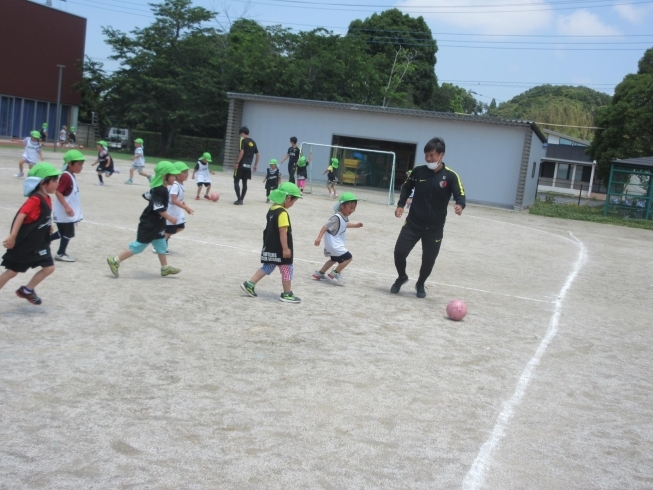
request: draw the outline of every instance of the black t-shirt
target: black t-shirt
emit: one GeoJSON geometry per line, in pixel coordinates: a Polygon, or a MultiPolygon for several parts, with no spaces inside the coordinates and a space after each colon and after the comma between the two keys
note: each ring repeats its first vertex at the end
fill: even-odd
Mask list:
{"type": "Polygon", "coordinates": [[[258,149],[255,142],[251,138],[247,137],[240,140],[240,150],[244,150],[243,156],[239,164],[239,167],[246,168],[250,168],[254,158],[254,155],[259,153],[258,149]]]}
{"type": "Polygon", "coordinates": [[[290,146],[287,153],[289,155],[288,164],[289,167],[295,167],[298,160],[300,155],[300,151],[299,147],[294,147],[290,146]]]}
{"type": "Polygon", "coordinates": [[[141,215],[137,233],[137,241],[141,243],[150,243],[159,238],[164,238],[165,232],[166,220],[160,213],[167,211],[169,196],[168,189],[164,186],[159,186],[150,190],[150,198],[147,206],[141,215]]]}
{"type": "Polygon", "coordinates": [[[280,206],[272,206],[266,215],[267,224],[263,234],[264,242],[261,257],[261,262],[278,265],[293,264],[293,247],[292,228],[288,215],[287,243],[288,247],[291,251],[291,257],[287,258],[283,258],[283,248],[281,244],[279,228],[279,215],[283,213],[287,213],[286,209],[280,206]]]}
{"type": "Polygon", "coordinates": [[[273,169],[268,167],[266,177],[267,178],[266,183],[266,187],[274,187],[278,185],[278,179],[281,175],[281,174],[278,168],[273,169]]]}
{"type": "MultiPolygon", "coordinates": [[[[45,199],[40,194],[34,194],[41,200],[41,207],[39,217],[36,221],[28,224],[23,223],[18,232],[14,247],[6,251],[3,258],[14,262],[27,263],[37,262],[50,257],[50,235],[52,220],[52,210],[45,199]]],[[[20,209],[12,223],[12,228],[14,223],[20,212],[20,209]]]]}

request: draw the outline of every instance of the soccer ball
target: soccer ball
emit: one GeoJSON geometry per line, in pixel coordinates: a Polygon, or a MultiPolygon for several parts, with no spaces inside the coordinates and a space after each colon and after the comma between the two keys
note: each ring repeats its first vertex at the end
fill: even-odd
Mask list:
{"type": "Polygon", "coordinates": [[[458,321],[462,320],[467,314],[467,309],[466,305],[463,301],[458,299],[454,299],[449,302],[446,308],[447,315],[451,320],[458,321]]]}
{"type": "Polygon", "coordinates": [[[218,193],[214,192],[210,194],[210,198],[213,202],[217,202],[218,201],[220,197],[218,193]]]}

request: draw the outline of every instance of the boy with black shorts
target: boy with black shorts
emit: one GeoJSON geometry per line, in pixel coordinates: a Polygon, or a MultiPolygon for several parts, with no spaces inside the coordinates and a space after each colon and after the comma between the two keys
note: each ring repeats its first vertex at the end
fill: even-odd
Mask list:
{"type": "Polygon", "coordinates": [[[270,199],[275,204],[269,208],[266,218],[267,224],[263,236],[263,247],[261,255],[262,268],[258,269],[251,279],[241,284],[241,288],[250,296],[256,297],[255,286],[262,278],[271,274],[278,265],[282,278],[283,291],[278,299],[283,302],[300,303],[300,298],[296,297],[292,291],[293,265],[293,245],[292,228],[287,210],[294,205],[295,201],[302,198],[300,191],[295,184],[288,182],[283,184],[277,189],[271,192],[270,199]]]}
{"type": "Polygon", "coordinates": [[[236,192],[237,200],[233,203],[236,205],[242,205],[247,191],[247,181],[251,179],[252,169],[252,162],[256,157],[253,169],[256,173],[260,156],[256,144],[249,136],[249,129],[246,127],[241,127],[239,131],[241,139],[240,142],[239,153],[235,167],[234,174],[234,187],[236,192]],[[242,193],[240,187],[240,181],[242,181],[242,193]]]}
{"type": "Polygon", "coordinates": [[[114,173],[114,165],[113,160],[108,151],[108,144],[104,141],[99,141],[97,145],[98,149],[98,157],[96,161],[91,166],[99,165],[97,169],[97,175],[99,181],[97,185],[102,186],[104,185],[103,178],[103,174],[109,177],[114,173]]]}
{"type": "Polygon", "coordinates": [[[117,256],[107,258],[107,262],[114,276],[119,278],[119,266],[125,260],[142,252],[151,243],[157,252],[161,267],[161,276],[165,277],[169,275],[178,274],[181,270],[168,265],[166,256],[167,244],[165,237],[166,220],[173,224],[178,221],[167,212],[169,201],[169,195],[167,187],[172,185],[176,181],[176,177],[180,172],[171,162],[161,161],[155,168],[155,175],[150,184],[151,188],[148,194],[148,204],[141,215],[137,233],[136,241],[130,243],[129,247],[117,256]]]}
{"type": "MultiPolygon", "coordinates": [[[[166,220],[165,235],[166,244],[171,236],[181,232],[185,229],[186,217],[184,211],[191,215],[195,212],[184,203],[184,190],[183,183],[188,179],[189,167],[183,162],[174,162],[175,168],[180,172],[176,177],[176,181],[169,187],[169,197],[168,214],[177,219],[175,223],[166,220]]],[[[166,255],[169,255],[169,250],[166,250],[166,255]]],[[[153,250],[156,254],[156,249],[153,250]]]]}
{"type": "Polygon", "coordinates": [[[266,176],[264,179],[266,192],[266,203],[270,203],[270,192],[278,188],[281,183],[281,174],[277,167],[277,159],[271,159],[269,163],[269,168],[267,169],[266,176]]]}
{"type": "Polygon", "coordinates": [[[314,243],[318,247],[324,235],[324,255],[330,258],[323,266],[320,270],[315,272],[312,277],[317,280],[325,280],[343,287],[344,283],[341,273],[346,266],[352,261],[352,255],[345,246],[345,233],[348,228],[358,228],[363,227],[363,223],[349,223],[349,217],[355,210],[357,206],[357,198],[352,192],[345,192],[340,196],[339,201],[333,208],[335,213],[322,228],[317,238],[314,243]],[[337,263],[338,264],[332,272],[327,274],[328,269],[337,263]]]}
{"type": "Polygon", "coordinates": [[[61,236],[60,246],[55,256],[55,260],[66,262],[75,262],[75,259],[67,255],[66,251],[69,242],[75,235],[75,227],[77,223],[83,219],[81,204],[79,193],[79,185],[74,175],[82,171],[85,160],[85,156],[79,150],[70,150],[64,154],[64,171],[59,180],[59,183],[55,194],[56,198],[54,202],[53,213],[54,221],[57,225],[58,230],[61,236]]]}
{"type": "Polygon", "coordinates": [[[203,185],[205,188],[205,199],[210,200],[209,194],[211,187],[211,179],[210,175],[214,175],[216,173],[210,170],[209,164],[212,160],[211,153],[205,152],[198,160],[195,166],[192,177],[197,183],[197,191],[196,200],[200,200],[200,194],[203,185]]]}
{"type": "Polygon", "coordinates": [[[303,155],[299,157],[297,164],[297,183],[302,195],[304,190],[308,176],[308,166],[312,160],[312,153],[310,153],[308,160],[303,155]]]}
{"type": "Polygon", "coordinates": [[[330,164],[327,169],[323,174],[327,174],[327,189],[329,193],[329,196],[335,199],[337,197],[336,192],[336,187],[337,179],[336,172],[339,166],[339,160],[336,158],[331,158],[330,164]]]}
{"type": "Polygon", "coordinates": [[[43,302],[36,293],[35,287],[53,272],[55,268],[50,249],[52,230],[52,202],[50,195],[55,193],[58,183],[60,172],[51,163],[41,162],[32,168],[24,182],[24,196],[30,196],[17,213],[12,224],[10,235],[2,242],[7,251],[3,256],[1,265],[5,267],[7,271],[0,275],[0,290],[10,280],[31,268],[42,267],[26,285],[16,290],[16,295],[27,300],[34,305],[39,305],[43,302]]]}

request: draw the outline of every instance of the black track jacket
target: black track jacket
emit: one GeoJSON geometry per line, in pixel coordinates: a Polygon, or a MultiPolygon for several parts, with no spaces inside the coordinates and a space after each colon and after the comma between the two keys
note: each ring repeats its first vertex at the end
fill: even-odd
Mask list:
{"type": "Polygon", "coordinates": [[[464,208],[466,204],[464,188],[461,180],[457,173],[444,165],[437,173],[423,165],[414,168],[410,176],[402,186],[400,198],[397,206],[403,208],[413,189],[415,190],[409,214],[406,220],[411,225],[424,229],[443,227],[446,219],[448,204],[452,195],[456,203],[464,208]]]}

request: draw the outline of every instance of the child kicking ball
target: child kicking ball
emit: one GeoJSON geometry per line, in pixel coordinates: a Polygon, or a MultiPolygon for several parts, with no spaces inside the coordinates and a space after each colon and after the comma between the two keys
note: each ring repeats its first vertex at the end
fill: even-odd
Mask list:
{"type": "Polygon", "coordinates": [[[324,236],[324,255],[330,258],[323,266],[320,270],[315,272],[312,277],[317,280],[329,281],[333,284],[343,286],[344,282],[341,273],[345,267],[351,263],[353,257],[346,247],[345,242],[345,236],[347,228],[359,228],[363,226],[363,223],[349,223],[349,216],[356,210],[357,204],[357,198],[352,192],[345,192],[340,197],[338,202],[334,207],[335,214],[330,218],[320,231],[318,236],[314,242],[315,246],[319,246],[324,236]],[[335,264],[339,264],[328,275],[327,270],[335,264]]]}
{"type": "Polygon", "coordinates": [[[293,265],[293,245],[292,228],[287,210],[294,205],[297,199],[302,199],[301,193],[296,184],[288,182],[283,184],[277,189],[270,193],[270,199],[274,204],[270,208],[266,217],[267,225],[265,229],[261,259],[262,267],[256,271],[251,279],[241,284],[241,288],[250,296],[256,297],[255,286],[262,278],[271,274],[278,265],[281,274],[283,290],[280,296],[279,301],[299,304],[301,300],[292,291],[293,265]]]}

